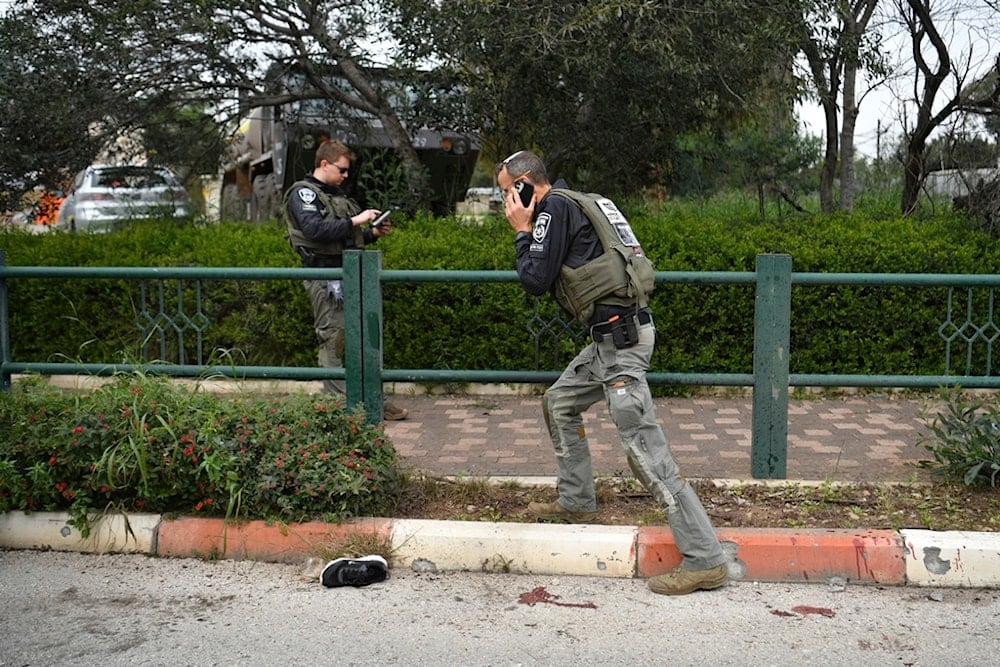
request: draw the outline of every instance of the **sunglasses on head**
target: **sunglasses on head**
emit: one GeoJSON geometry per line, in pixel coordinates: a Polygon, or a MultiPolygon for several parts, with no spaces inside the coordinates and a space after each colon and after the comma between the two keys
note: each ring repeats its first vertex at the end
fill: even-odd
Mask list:
{"type": "Polygon", "coordinates": [[[500,163],[505,166],[510,162],[510,161],[524,152],[523,150],[519,150],[509,156],[500,163]]]}

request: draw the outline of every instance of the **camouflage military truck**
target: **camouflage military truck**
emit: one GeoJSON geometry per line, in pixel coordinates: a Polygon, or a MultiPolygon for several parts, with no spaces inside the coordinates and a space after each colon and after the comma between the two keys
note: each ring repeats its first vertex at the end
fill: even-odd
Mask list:
{"type": "MultiPolygon", "coordinates": [[[[341,140],[360,156],[346,186],[363,207],[385,208],[390,204],[412,209],[422,205],[439,214],[451,213],[455,204],[463,198],[470,182],[479,152],[478,140],[474,135],[425,127],[409,130],[413,147],[426,171],[424,192],[414,194],[403,174],[399,160],[379,119],[354,109],[346,109],[325,99],[299,99],[289,102],[250,109],[243,120],[224,161],[220,206],[220,219],[258,221],[274,219],[280,215],[284,193],[290,185],[312,171],[316,147],[328,138],[341,140]]],[[[295,91],[304,80],[297,70],[272,70],[268,75],[271,85],[286,91],[295,91]]]]}

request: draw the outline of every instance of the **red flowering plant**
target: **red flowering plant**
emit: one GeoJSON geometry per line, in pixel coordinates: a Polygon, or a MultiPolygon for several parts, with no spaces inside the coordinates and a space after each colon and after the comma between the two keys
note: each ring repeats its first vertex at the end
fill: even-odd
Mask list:
{"type": "MultiPolygon", "coordinates": [[[[239,505],[243,515],[293,521],[320,519],[339,521],[360,515],[374,516],[385,511],[396,488],[396,450],[388,440],[382,427],[366,423],[364,412],[346,410],[340,400],[327,396],[293,395],[267,401],[246,399],[229,402],[231,409],[217,421],[216,452],[225,452],[237,462],[241,477],[239,505]]],[[[232,505],[234,498],[230,493],[224,500],[232,505]]]]}
{"type": "Polygon", "coordinates": [[[37,379],[20,383],[0,400],[0,414],[12,440],[0,453],[0,510],[69,510],[73,523],[85,532],[92,514],[110,510],[167,512],[190,511],[199,499],[212,493],[211,481],[198,467],[196,460],[183,457],[186,442],[193,442],[197,416],[210,397],[196,394],[185,395],[166,382],[149,377],[122,375],[86,394],[56,390],[37,379]]]}
{"type": "Polygon", "coordinates": [[[358,515],[376,515],[388,508],[396,483],[396,456],[381,427],[367,424],[362,413],[348,412],[336,398],[296,395],[269,400],[249,395],[223,399],[202,391],[184,390],[165,378],[141,374],[123,374],[91,392],[65,392],[54,389],[38,378],[20,382],[0,396],[0,432],[10,434],[0,451],[0,510],[67,510],[73,523],[86,535],[93,516],[106,511],[138,511],[186,514],[199,513],[292,521],[321,518],[337,520],[358,515]]]}

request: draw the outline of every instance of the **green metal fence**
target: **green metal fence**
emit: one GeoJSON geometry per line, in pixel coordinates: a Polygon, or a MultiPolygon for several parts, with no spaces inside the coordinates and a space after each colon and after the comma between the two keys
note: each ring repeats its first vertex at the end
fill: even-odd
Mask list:
{"type": "MultiPolygon", "coordinates": [[[[551,383],[560,371],[447,370],[383,368],[382,285],[390,282],[517,283],[515,271],[382,270],[380,252],[347,252],[343,269],[67,267],[8,267],[0,249],[0,388],[8,390],[14,373],[110,375],[139,370],[173,376],[293,379],[304,380],[345,379],[348,405],[369,405],[368,419],[380,422],[382,382],[453,383],[551,383]],[[206,365],[200,338],[210,323],[200,306],[201,280],[283,280],[344,280],[346,339],[345,368],[206,365]],[[136,324],[147,352],[158,344],[163,352],[167,335],[180,339],[178,363],[115,364],[28,362],[12,360],[8,300],[8,281],[38,279],[123,279],[141,281],[136,324]],[[183,339],[194,337],[196,363],[185,363],[183,339]],[[185,300],[181,282],[194,283],[193,299],[185,300]],[[176,293],[169,297],[168,281],[176,281],[176,293]]],[[[992,375],[992,346],[1000,337],[1000,330],[994,318],[994,290],[1000,286],[999,276],[943,274],[849,274],[793,273],[790,255],[758,255],[754,272],[656,272],[657,283],[716,285],[736,284],[755,285],[753,367],[751,373],[670,373],[651,370],[647,378],[652,385],[741,386],[753,388],[751,475],[756,478],[785,478],[787,465],[787,425],[789,386],[918,388],[957,387],[1000,389],[1000,377],[992,375]],[[789,374],[792,287],[802,285],[840,285],[932,287],[948,287],[941,325],[935,333],[945,344],[945,375],[789,374]],[[975,290],[985,290],[989,306],[982,322],[971,306],[975,290]],[[986,365],[981,374],[972,374],[972,348],[977,345],[985,348],[986,365]],[[965,356],[964,370],[953,371],[954,360],[965,356]]],[[[529,327],[537,335],[568,335],[580,340],[585,333],[565,323],[540,319],[537,308],[529,327]]]]}

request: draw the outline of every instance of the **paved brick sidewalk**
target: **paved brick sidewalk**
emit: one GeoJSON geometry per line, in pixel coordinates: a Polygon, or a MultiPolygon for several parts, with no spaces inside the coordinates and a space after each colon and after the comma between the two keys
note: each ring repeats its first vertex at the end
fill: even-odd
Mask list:
{"type": "MultiPolygon", "coordinates": [[[[501,476],[554,476],[555,464],[537,396],[395,395],[392,402],[410,411],[407,421],[387,423],[387,430],[402,458],[420,470],[442,475],[501,476]]],[[[917,440],[928,431],[920,414],[927,399],[905,399],[887,395],[871,395],[789,401],[787,478],[791,480],[824,480],[870,482],[928,480],[928,473],[915,467],[915,462],[929,455],[917,440]]],[[[750,446],[752,423],[752,402],[750,398],[655,398],[656,411],[683,475],[694,478],[750,479],[750,446]]],[[[609,474],[629,470],[605,405],[601,401],[584,416],[596,474],[609,474]]]]}

